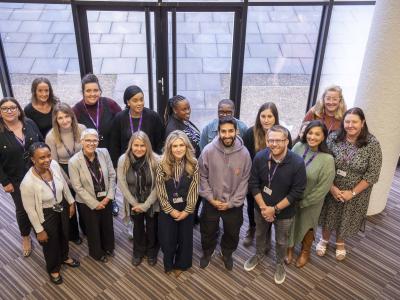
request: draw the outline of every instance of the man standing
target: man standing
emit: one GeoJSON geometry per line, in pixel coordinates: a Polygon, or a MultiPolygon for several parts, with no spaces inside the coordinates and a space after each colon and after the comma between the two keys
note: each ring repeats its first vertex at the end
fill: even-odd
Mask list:
{"type": "Polygon", "coordinates": [[[239,240],[239,234],[243,219],[242,209],[247,190],[251,167],[251,160],[248,151],[244,146],[241,138],[237,136],[237,122],[232,116],[219,119],[218,130],[218,136],[209,144],[204,149],[199,159],[200,179],[200,195],[205,199],[200,221],[200,227],[203,256],[200,261],[200,268],[206,268],[209,264],[217,243],[220,217],[223,222],[224,232],[221,239],[221,250],[225,267],[232,271],[233,265],[232,253],[236,250],[239,240]]]}
{"type": "MultiPolygon", "coordinates": [[[[222,99],[218,104],[218,117],[211,122],[206,125],[203,130],[201,134],[200,143],[200,149],[203,150],[207,144],[209,144],[218,134],[218,125],[219,119],[226,117],[233,117],[235,109],[234,102],[228,99],[222,99]]],[[[248,129],[245,123],[235,118],[237,125],[238,130],[237,134],[238,133],[242,138],[248,129]]]]}
{"type": "Polygon", "coordinates": [[[279,125],[274,125],[267,133],[267,148],[257,153],[254,159],[249,182],[249,190],[254,196],[257,203],[255,211],[256,233],[256,254],[247,260],[244,265],[245,271],[250,271],[254,269],[264,256],[267,246],[266,235],[272,224],[274,224],[275,231],[276,263],[276,268],[274,279],[276,284],[280,284],[284,282],[286,276],[286,272],[284,266],[284,259],[287,247],[289,229],[295,215],[298,202],[301,200],[306,184],[306,171],[303,159],[299,156],[288,149],[288,133],[287,129],[279,125]]]}

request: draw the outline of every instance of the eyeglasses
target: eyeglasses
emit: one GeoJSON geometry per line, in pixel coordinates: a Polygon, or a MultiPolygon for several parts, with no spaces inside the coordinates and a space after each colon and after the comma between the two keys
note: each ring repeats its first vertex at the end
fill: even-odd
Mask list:
{"type": "Polygon", "coordinates": [[[88,144],[96,145],[99,141],[97,140],[92,140],[84,139],[84,142],[88,144]]]}
{"type": "Polygon", "coordinates": [[[0,110],[1,108],[1,112],[6,113],[13,112],[17,111],[18,107],[16,106],[13,106],[9,107],[1,107],[0,110]]]}
{"type": "Polygon", "coordinates": [[[340,101],[340,98],[333,97],[327,96],[323,99],[330,101],[332,100],[333,101],[340,101]]]}
{"type": "Polygon", "coordinates": [[[272,145],[275,144],[280,145],[278,144],[282,144],[287,140],[285,139],[280,139],[282,140],[275,139],[277,140],[270,139],[269,141],[268,139],[268,144],[272,145]]]}
{"type": "Polygon", "coordinates": [[[233,115],[233,111],[227,111],[219,110],[218,113],[219,116],[231,116],[233,115]]]}

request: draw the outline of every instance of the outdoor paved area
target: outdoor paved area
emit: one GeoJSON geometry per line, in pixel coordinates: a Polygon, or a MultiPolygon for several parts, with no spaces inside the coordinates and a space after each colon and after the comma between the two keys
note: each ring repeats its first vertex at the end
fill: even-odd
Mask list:
{"type": "MultiPolygon", "coordinates": [[[[286,112],[281,118],[294,130],[304,113],[320,20],[321,6],[285,7],[271,7],[250,7],[248,17],[245,56],[242,109],[241,115],[249,124],[253,123],[258,106],[265,101],[274,101],[286,112]],[[293,110],[293,115],[285,110],[293,110]]],[[[62,100],[73,103],[79,98],[79,68],[71,9],[69,5],[60,5],[0,3],[0,31],[4,45],[8,64],[18,99],[28,99],[30,82],[38,75],[51,76],[56,87],[56,91],[62,100]]],[[[229,96],[230,72],[234,16],[232,12],[204,13],[180,12],[177,16],[177,52],[178,92],[190,98],[194,112],[193,117],[200,127],[215,115],[216,102],[229,96]]],[[[136,84],[148,91],[144,12],[122,12],[90,11],[88,17],[94,72],[103,76],[105,85],[110,87],[108,94],[122,104],[122,93],[127,85],[136,84]]],[[[346,99],[353,99],[362,61],[363,53],[373,9],[369,6],[347,7],[336,8],[333,15],[325,61],[321,86],[336,83],[344,86],[346,99]]],[[[153,45],[153,62],[155,55],[155,50],[153,45]]]]}

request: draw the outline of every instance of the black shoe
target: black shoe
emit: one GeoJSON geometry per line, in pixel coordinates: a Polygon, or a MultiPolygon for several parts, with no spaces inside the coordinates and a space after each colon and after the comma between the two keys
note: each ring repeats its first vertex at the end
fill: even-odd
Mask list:
{"type": "Polygon", "coordinates": [[[108,261],[108,259],[106,255],[104,255],[99,259],[98,260],[103,263],[107,263],[108,261]]]}
{"type": "Polygon", "coordinates": [[[77,245],[81,245],[83,241],[82,240],[79,236],[79,238],[75,240],[72,240],[73,243],[77,245]]]}
{"type": "Polygon", "coordinates": [[[54,277],[50,274],[49,273],[50,280],[52,283],[58,285],[63,283],[63,280],[61,275],[60,274],[56,277],[54,277]]]}
{"type": "Polygon", "coordinates": [[[226,269],[230,271],[233,269],[233,260],[232,255],[228,256],[223,256],[222,258],[226,269]]]}
{"type": "Polygon", "coordinates": [[[71,258],[72,260],[72,262],[68,262],[64,261],[63,264],[73,268],[76,268],[80,266],[80,262],[77,260],[73,258],[71,258]]]}
{"type": "Polygon", "coordinates": [[[204,255],[200,258],[200,267],[201,269],[205,269],[210,264],[211,256],[207,255],[208,256],[204,255]]]}
{"type": "Polygon", "coordinates": [[[119,208],[117,203],[118,202],[114,201],[112,203],[112,213],[114,217],[118,216],[119,212],[119,208]]]}
{"type": "Polygon", "coordinates": [[[157,263],[157,257],[148,257],[147,260],[147,262],[149,266],[155,266],[157,263]]]}
{"type": "Polygon", "coordinates": [[[107,250],[106,253],[107,256],[114,257],[115,256],[115,252],[112,250],[107,250]]]}
{"type": "Polygon", "coordinates": [[[133,257],[132,260],[132,265],[135,266],[135,267],[140,265],[142,261],[142,257],[133,257]]]}

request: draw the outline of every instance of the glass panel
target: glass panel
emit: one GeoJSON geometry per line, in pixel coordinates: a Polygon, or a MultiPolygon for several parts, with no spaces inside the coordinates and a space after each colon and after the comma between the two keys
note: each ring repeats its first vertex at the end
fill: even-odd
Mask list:
{"type": "MultiPolygon", "coordinates": [[[[127,86],[135,84],[143,89],[145,96],[145,106],[149,108],[147,56],[146,39],[145,12],[99,11],[87,11],[88,19],[93,67],[94,73],[99,75],[102,85],[107,87],[110,90],[102,94],[112,98],[124,108],[123,98],[123,94],[127,86]]],[[[152,35],[154,38],[154,32],[152,29],[152,35]]]]}
{"type": "Polygon", "coordinates": [[[359,78],[372,19],[374,11],[374,6],[357,5],[359,6],[335,6],[333,11],[328,39],[327,44],[319,89],[320,96],[326,87],[333,84],[341,86],[343,90],[343,94],[348,108],[353,106],[359,78]]]}
{"type": "MultiPolygon", "coordinates": [[[[232,49],[234,12],[176,12],[177,26],[177,92],[187,97],[191,104],[192,112],[191,120],[201,129],[211,120],[217,116],[217,103],[224,98],[229,98],[230,78],[232,54],[232,49]]],[[[170,46],[170,57],[172,57],[172,51],[170,46]]],[[[171,84],[170,95],[173,93],[171,84]]],[[[170,63],[170,72],[172,72],[172,66],[170,63]]],[[[171,34],[171,28],[168,32],[171,34]]],[[[172,84],[172,75],[170,80],[172,84]]]]}
{"type": "Polygon", "coordinates": [[[241,110],[241,119],[251,127],[254,123],[259,106],[266,102],[274,102],[278,107],[280,123],[288,128],[292,133],[293,137],[297,136],[299,126],[304,117],[310,83],[318,31],[322,10],[321,6],[274,6],[265,7],[259,6],[249,7],[248,17],[243,82],[241,110]]]}
{"type": "Polygon", "coordinates": [[[73,105],[81,96],[79,66],[77,60],[77,53],[71,9],[70,5],[62,4],[34,4],[12,3],[0,3],[0,30],[15,97],[23,107],[30,102],[31,94],[30,90],[33,79],[40,76],[46,77],[51,81],[55,94],[63,101],[73,105]]]}

